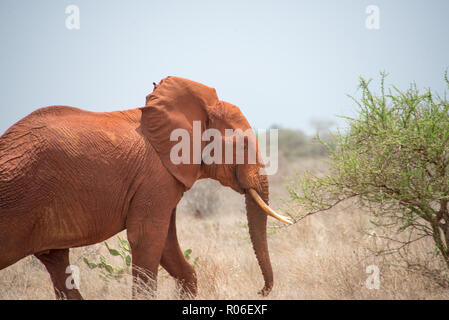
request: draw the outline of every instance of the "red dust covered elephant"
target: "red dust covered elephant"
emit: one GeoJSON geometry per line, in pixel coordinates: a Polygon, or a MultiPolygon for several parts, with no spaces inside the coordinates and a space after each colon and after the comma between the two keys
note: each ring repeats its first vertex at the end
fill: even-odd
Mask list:
{"type": "MultiPolygon", "coordinates": [[[[38,109],[9,128],[0,138],[0,270],[29,255],[34,255],[44,264],[50,275],[57,298],[82,299],[78,290],[66,288],[66,269],[69,264],[69,248],[91,245],[103,241],[125,229],[131,246],[134,279],[155,283],[159,264],[180,283],[183,292],[195,295],[197,291],[196,273],[183,256],[176,234],[176,207],[184,192],[190,188],[198,178],[212,178],[246,196],[248,227],[253,246],[265,283],[261,293],[267,295],[273,287],[273,275],[267,244],[266,227],[268,214],[288,223],[285,218],[276,214],[268,207],[269,187],[266,175],[260,175],[261,159],[253,163],[208,163],[194,160],[195,152],[206,148],[204,140],[196,145],[192,142],[188,149],[192,151],[187,161],[179,163],[172,159],[172,150],[177,142],[170,138],[175,129],[184,129],[192,140],[196,122],[201,131],[212,128],[221,133],[225,140],[225,129],[251,130],[250,125],[237,106],[219,100],[213,88],[180,77],[167,77],[161,81],[147,98],[145,107],[123,111],[103,113],[90,112],[67,106],[54,106],[38,109]]],[[[258,148],[255,138],[247,137],[243,149],[258,148]]]]}

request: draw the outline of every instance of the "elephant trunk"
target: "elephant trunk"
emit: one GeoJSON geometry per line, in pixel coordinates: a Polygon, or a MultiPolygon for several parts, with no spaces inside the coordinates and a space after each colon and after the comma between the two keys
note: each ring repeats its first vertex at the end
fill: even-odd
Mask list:
{"type": "MultiPolygon", "coordinates": [[[[259,293],[265,296],[269,294],[273,285],[273,273],[268,248],[266,227],[267,229],[267,215],[249,192],[247,192],[245,197],[249,232],[252,243],[265,283],[263,288],[259,293]]],[[[268,183],[265,179],[266,186],[263,186],[260,196],[268,204],[268,183]]]]}

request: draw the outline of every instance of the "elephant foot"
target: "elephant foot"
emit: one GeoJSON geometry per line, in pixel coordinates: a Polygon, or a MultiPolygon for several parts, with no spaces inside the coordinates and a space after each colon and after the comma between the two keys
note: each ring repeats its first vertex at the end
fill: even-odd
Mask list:
{"type": "Polygon", "coordinates": [[[194,278],[193,279],[189,277],[191,279],[177,280],[177,286],[179,289],[179,298],[183,300],[189,300],[194,299],[197,295],[197,283],[195,274],[193,274],[194,278]]]}

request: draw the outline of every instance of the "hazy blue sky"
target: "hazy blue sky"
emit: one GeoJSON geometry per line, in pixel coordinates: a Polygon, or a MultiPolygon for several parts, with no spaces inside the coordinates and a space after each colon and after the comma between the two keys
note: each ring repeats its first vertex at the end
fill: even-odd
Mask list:
{"type": "Polygon", "coordinates": [[[181,76],[215,87],[221,99],[238,105],[255,128],[265,128],[274,123],[314,133],[309,121],[315,118],[336,119],[335,115],[350,115],[356,107],[345,94],[355,94],[359,76],[376,77],[381,69],[389,72],[388,82],[405,89],[410,81],[416,81],[419,87],[430,87],[440,92],[444,91],[443,72],[449,65],[449,1],[260,1],[141,1],[59,0],[48,1],[0,0],[0,133],[18,120],[38,107],[57,104],[70,105],[93,111],[109,111],[143,106],[147,93],[152,92],[152,84],[169,75],[181,76]],[[67,30],[65,8],[70,4],[78,5],[80,12],[80,30],[67,30]],[[377,5],[380,10],[380,30],[370,30],[365,27],[367,5],[377,5]]]}

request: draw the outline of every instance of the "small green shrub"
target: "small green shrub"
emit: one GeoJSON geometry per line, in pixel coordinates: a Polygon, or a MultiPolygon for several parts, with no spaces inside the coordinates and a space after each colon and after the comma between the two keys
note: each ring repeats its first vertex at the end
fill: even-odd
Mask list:
{"type": "MultiPolygon", "coordinates": [[[[283,156],[288,160],[292,160],[300,158],[315,158],[327,156],[329,153],[328,149],[315,138],[307,135],[300,130],[283,128],[274,124],[270,129],[278,129],[278,144],[279,154],[283,156]]],[[[331,145],[330,136],[328,131],[320,132],[320,137],[330,145],[331,145]]]]}
{"type": "MultiPolygon", "coordinates": [[[[104,243],[110,255],[114,257],[120,257],[122,261],[122,265],[112,265],[105,256],[101,255],[98,262],[93,262],[88,260],[88,258],[84,257],[83,260],[90,269],[100,269],[99,276],[106,281],[113,279],[118,280],[122,279],[124,275],[131,275],[131,266],[132,260],[131,249],[130,245],[128,241],[118,236],[118,242],[119,248],[114,248],[109,245],[106,241],[104,243]]],[[[184,255],[186,259],[190,261],[191,257],[192,249],[189,248],[184,251],[184,255]]],[[[198,261],[198,256],[193,261],[193,267],[196,268],[198,261]]],[[[163,270],[161,266],[159,266],[159,270],[163,270]]]]}
{"type": "MultiPolygon", "coordinates": [[[[335,148],[328,147],[330,171],[323,177],[307,173],[289,186],[290,197],[312,213],[329,209],[347,198],[356,198],[360,205],[369,209],[372,214],[372,223],[386,232],[386,237],[395,248],[382,253],[403,252],[413,243],[422,239],[429,239],[435,245],[428,251],[437,253],[449,269],[449,102],[445,96],[441,97],[428,90],[421,93],[413,83],[408,90],[402,91],[394,87],[386,91],[384,87],[384,73],[382,76],[379,94],[373,93],[368,86],[370,82],[361,78],[360,83],[362,95],[360,100],[354,99],[358,106],[358,115],[353,118],[346,117],[349,125],[346,131],[335,134],[335,148]]],[[[449,83],[446,72],[444,79],[449,88],[449,83]]]]}
{"type": "Polygon", "coordinates": [[[109,263],[104,255],[100,255],[100,261],[95,263],[88,260],[88,258],[84,257],[83,260],[91,270],[97,268],[101,270],[99,274],[104,280],[115,279],[117,280],[122,278],[126,274],[131,274],[130,268],[132,259],[131,254],[131,250],[129,242],[119,236],[118,238],[119,248],[117,249],[110,247],[108,243],[104,242],[105,245],[108,251],[111,256],[117,256],[121,257],[122,261],[122,266],[115,266],[109,263]]]}

